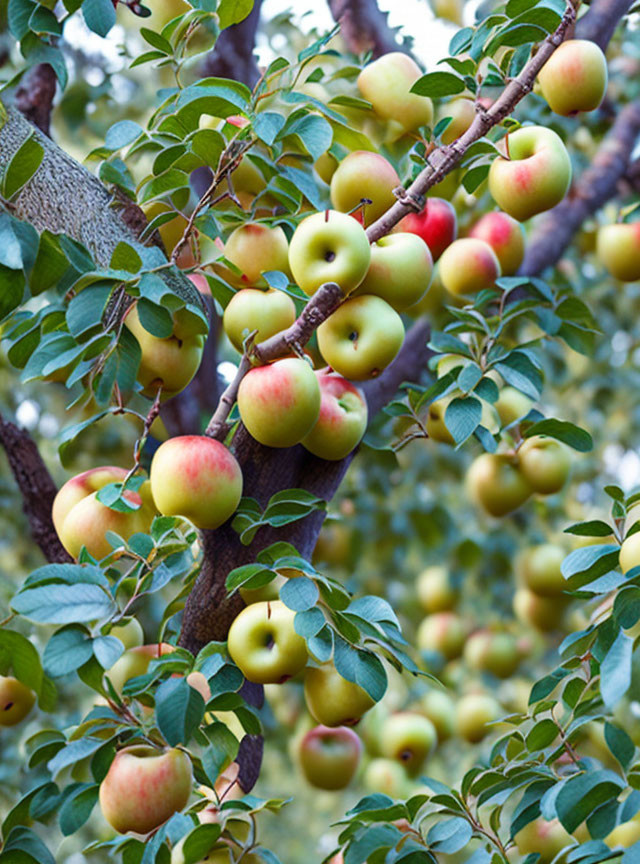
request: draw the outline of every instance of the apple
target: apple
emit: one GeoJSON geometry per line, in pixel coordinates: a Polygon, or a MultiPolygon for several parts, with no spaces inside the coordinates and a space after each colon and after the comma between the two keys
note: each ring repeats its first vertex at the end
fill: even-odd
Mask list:
{"type": "Polygon", "coordinates": [[[420,301],[427,291],[431,282],[433,266],[433,260],[428,246],[416,233],[404,232],[389,234],[371,245],[371,263],[364,279],[353,296],[367,294],[379,296],[398,311],[404,310],[420,301]]]}
{"type": "Polygon", "coordinates": [[[561,596],[547,597],[539,596],[526,588],[522,588],[516,591],[513,600],[513,607],[516,617],[523,623],[528,625],[541,632],[550,632],[559,628],[563,619],[566,606],[568,601],[561,596]]]}
{"type": "Polygon", "coordinates": [[[463,18],[464,0],[430,0],[430,4],[435,16],[438,18],[446,20],[460,27],[463,27],[463,18]]]}
{"type": "Polygon", "coordinates": [[[440,136],[443,144],[447,145],[451,144],[465,133],[473,122],[476,116],[475,102],[471,99],[462,97],[454,99],[440,108],[438,119],[451,118],[451,120],[446,128],[440,136]]]}
{"type": "MultiPolygon", "coordinates": [[[[428,408],[425,424],[426,431],[433,440],[451,445],[455,445],[455,440],[446,425],[445,420],[446,409],[450,402],[455,398],[455,394],[432,402],[428,408]]],[[[500,426],[498,414],[492,405],[482,400],[481,405],[481,424],[493,434],[498,431],[500,426]]],[[[443,374],[438,366],[439,375],[443,374]]]]}
{"type": "Polygon", "coordinates": [[[417,631],[417,643],[420,650],[427,652],[438,652],[447,660],[451,660],[461,656],[468,631],[467,625],[462,617],[453,612],[446,611],[430,614],[423,619],[417,631]]]}
{"type": "Polygon", "coordinates": [[[331,727],[355,725],[360,719],[375,703],[366,691],[357,684],[346,680],[339,673],[333,663],[329,662],[317,667],[312,665],[306,669],[304,683],[304,694],[308,710],[316,722],[331,727]]]}
{"type": "Polygon", "coordinates": [[[563,487],[568,479],[571,463],[567,447],[556,439],[542,435],[537,435],[525,439],[518,451],[519,470],[534,491],[541,494],[553,494],[559,492],[563,487]]]}
{"type": "Polygon", "coordinates": [[[553,112],[563,116],[570,116],[579,112],[589,112],[599,107],[605,96],[608,80],[607,62],[604,53],[596,43],[590,40],[569,39],[560,44],[538,73],[538,80],[542,94],[553,112]]]}
{"type": "Polygon", "coordinates": [[[524,243],[524,233],[521,224],[507,214],[496,211],[486,214],[474,225],[469,233],[470,237],[484,241],[489,244],[495,253],[499,261],[502,275],[507,276],[516,274],[523,260],[525,248],[524,243]]]}
{"type": "Polygon", "coordinates": [[[335,728],[319,725],[307,732],[301,742],[299,749],[299,759],[302,770],[308,782],[319,789],[332,790],[342,789],[349,785],[357,769],[361,757],[362,745],[359,737],[353,730],[343,726],[335,728]]]}
{"type": "Polygon", "coordinates": [[[108,635],[114,636],[120,640],[126,649],[141,646],[144,641],[144,632],[140,623],[136,618],[131,617],[125,621],[114,626],[110,629],[108,635]]]}
{"type": "Polygon", "coordinates": [[[241,271],[241,276],[233,274],[231,278],[232,283],[242,287],[267,286],[262,273],[269,271],[279,271],[289,274],[289,249],[286,234],[280,226],[270,227],[262,223],[248,222],[235,229],[224,244],[224,256],[241,271]]]}
{"type": "Polygon", "coordinates": [[[457,604],[459,597],[459,592],[452,582],[448,569],[441,565],[434,565],[427,568],[421,572],[416,581],[417,597],[425,613],[429,614],[452,610],[457,604]]]}
{"type": "Polygon", "coordinates": [[[519,508],[530,496],[533,490],[510,454],[492,453],[484,453],[474,460],[467,473],[467,487],[471,498],[489,514],[495,517],[501,517],[519,508]]]}
{"type": "Polygon", "coordinates": [[[492,731],[490,724],[499,719],[503,712],[499,704],[492,696],[482,693],[471,693],[461,698],[458,702],[456,708],[456,730],[458,735],[470,743],[478,743],[492,731]]]}
{"type": "Polygon", "coordinates": [[[296,319],[295,305],[291,297],[282,291],[273,289],[266,291],[248,288],[238,291],[232,298],[224,311],[223,326],[226,334],[233,346],[242,354],[244,338],[253,331],[257,331],[254,340],[256,344],[290,327],[296,319]]]}
{"type": "Polygon", "coordinates": [[[640,532],[637,532],[625,538],[621,544],[619,558],[619,564],[622,571],[625,574],[635,567],[640,566],[640,532]]]}
{"type": "Polygon", "coordinates": [[[533,406],[533,401],[528,397],[512,386],[505,386],[500,391],[499,399],[493,404],[498,413],[502,426],[509,426],[527,415],[533,406]]]}
{"type": "Polygon", "coordinates": [[[401,52],[389,52],[368,64],[360,73],[357,80],[358,88],[362,97],[371,103],[376,114],[383,119],[395,121],[407,131],[413,131],[422,126],[431,126],[433,122],[433,104],[430,98],[411,93],[411,88],[422,75],[420,68],[408,54],[401,52]]]}
{"type": "Polygon", "coordinates": [[[640,221],[628,224],[621,223],[602,226],[598,229],[596,243],[596,255],[612,277],[624,282],[632,282],[640,280],[640,221]]]}
{"type": "Polygon", "coordinates": [[[436,746],[438,736],[435,726],[428,718],[407,710],[390,715],[384,723],[381,732],[381,742],[382,756],[400,761],[409,776],[414,777],[419,774],[426,760],[436,746]]]}
{"type": "Polygon", "coordinates": [[[307,361],[300,358],[286,358],[267,365],[253,368],[243,377],[238,390],[238,408],[241,419],[251,436],[265,446],[276,447],[290,447],[300,442],[311,432],[319,417],[321,402],[321,392],[318,380],[312,368],[307,361]]]}
{"type": "Polygon", "coordinates": [[[7,727],[16,725],[22,721],[31,710],[35,702],[35,694],[25,685],[14,677],[8,676],[0,676],[0,726],[7,727]]]}
{"type": "Polygon", "coordinates": [[[361,150],[351,152],[341,162],[331,178],[330,191],[331,203],[336,210],[345,213],[351,213],[362,204],[362,199],[368,199],[373,203],[362,205],[363,220],[365,227],[374,222],[388,210],[397,200],[393,190],[401,185],[400,179],[394,167],[384,156],[368,151],[361,150]]]}
{"type": "Polygon", "coordinates": [[[228,649],[232,659],[240,669],[247,680],[260,684],[281,683],[295,675],[305,667],[308,658],[305,640],[297,634],[294,628],[294,620],[296,613],[280,601],[262,601],[246,607],[234,619],[228,632],[228,649]]]}
{"type": "Polygon", "coordinates": [[[205,339],[203,333],[195,333],[186,315],[180,315],[181,309],[174,314],[173,334],[165,338],[158,337],[147,331],[140,320],[137,306],[135,302],[130,308],[124,320],[125,325],[138,342],[141,352],[140,363],[136,377],[142,386],[142,394],[154,399],[158,389],[162,388],[161,399],[167,399],[182,391],[189,383],[197,372],[201,362],[205,339]]]}
{"type": "MultiPolygon", "coordinates": [[[[174,249],[181,240],[188,225],[188,220],[183,214],[176,211],[174,207],[162,201],[153,201],[148,204],[143,205],[142,209],[148,221],[152,222],[155,218],[163,214],[173,213],[173,217],[159,226],[157,230],[167,255],[171,255],[174,249]]],[[[182,247],[177,259],[176,263],[179,268],[186,268],[196,266],[196,261],[190,244],[186,243],[182,247]]],[[[149,26],[147,23],[142,26],[149,26]]]]}
{"type": "Polygon", "coordinates": [[[186,752],[175,747],[164,751],[145,745],[134,745],[123,749],[118,752],[100,786],[99,795],[100,806],[104,817],[115,830],[122,834],[130,831],[140,834],[147,834],[166,822],[173,814],[183,809],[189,801],[192,784],[191,762],[186,752]]]}
{"type": "Polygon", "coordinates": [[[366,275],[371,259],[370,245],[363,227],[353,218],[336,210],[328,210],[307,217],[301,221],[293,235],[289,249],[289,263],[294,280],[306,294],[311,295],[323,284],[329,282],[337,283],[345,295],[357,288],[366,275]]]}
{"type": "Polygon", "coordinates": [[[116,692],[121,695],[125,683],[132,678],[145,675],[152,660],[174,651],[175,647],[168,643],[153,643],[145,645],[136,646],[125,651],[112,667],[105,674],[109,679],[116,692]]]}
{"type": "Polygon", "coordinates": [[[508,157],[499,156],[493,161],[488,176],[489,192],[498,206],[518,221],[523,221],[539,213],[553,208],[565,197],[570,185],[572,173],[570,158],[562,140],[552,129],[538,126],[524,126],[508,135],[508,145],[504,142],[508,157]]]}
{"type": "Polygon", "coordinates": [[[360,442],[366,430],[368,417],[367,404],[361,391],[340,375],[324,372],[315,372],[320,387],[321,395],[320,413],[317,421],[309,433],[300,441],[308,451],[321,458],[331,461],[341,460],[351,453],[360,442]]]}
{"type": "Polygon", "coordinates": [[[640,814],[638,812],[633,818],[616,826],[604,839],[608,846],[612,849],[618,847],[626,849],[632,846],[640,841],[640,814]]]}
{"type": "Polygon", "coordinates": [[[573,842],[572,836],[564,829],[559,820],[555,819],[548,821],[539,818],[527,824],[515,835],[514,839],[517,850],[523,856],[533,853],[539,854],[538,864],[551,864],[561,850],[573,842]]]}
{"type": "MultiPolygon", "coordinates": [[[[288,578],[283,575],[279,574],[264,586],[257,588],[246,588],[240,587],[239,591],[244,603],[248,606],[254,603],[265,601],[273,601],[279,599],[279,590],[286,582],[288,578]]],[[[300,571],[291,571],[292,574],[298,575],[300,571]]]]}
{"type": "Polygon", "coordinates": [[[444,251],[439,264],[439,274],[445,289],[451,294],[457,297],[476,294],[480,291],[493,287],[495,282],[501,275],[500,263],[494,251],[488,243],[479,239],[469,237],[456,240],[444,251]]]}
{"type": "MultiPolygon", "coordinates": [[[[222,838],[217,840],[208,853],[195,864],[235,864],[236,859],[233,853],[233,847],[231,841],[222,838]]],[[[185,864],[186,860],[184,852],[184,848],[187,837],[185,836],[176,844],[172,851],[170,864],[185,864]]],[[[246,854],[242,852],[242,864],[262,864],[264,859],[253,853],[246,854]]],[[[237,822],[241,820],[227,820],[225,824],[228,826],[230,821],[237,822]]]]}
{"type": "Polygon", "coordinates": [[[567,583],[562,574],[561,569],[562,562],[566,556],[563,548],[551,543],[546,543],[526,549],[518,560],[518,573],[526,587],[538,596],[551,597],[562,595],[567,588],[567,583]]]}
{"type": "Polygon", "coordinates": [[[432,723],[436,730],[439,742],[449,739],[455,734],[456,713],[455,704],[449,695],[443,690],[430,689],[421,699],[419,709],[432,723]]]}
{"type": "Polygon", "coordinates": [[[502,679],[511,677],[518,667],[522,658],[519,649],[516,637],[506,632],[495,632],[488,629],[481,629],[472,634],[466,642],[464,650],[464,660],[471,669],[478,671],[486,671],[502,679]]]}
{"type": "Polygon", "coordinates": [[[363,781],[365,788],[371,791],[386,795],[394,799],[404,799],[409,794],[410,786],[408,777],[401,763],[394,759],[382,758],[374,758],[369,764],[364,772],[363,781]]]}
{"type": "Polygon", "coordinates": [[[321,180],[328,185],[329,185],[333,176],[339,164],[338,160],[336,158],[330,151],[326,151],[315,161],[314,166],[321,180]]]}
{"type": "Polygon", "coordinates": [[[153,457],[150,470],[151,491],[157,508],[164,516],[179,516],[189,519],[198,529],[215,529],[228,520],[236,510],[241,497],[243,480],[240,467],[234,456],[223,444],[207,436],[195,435],[173,437],[159,446],[153,457]]]}
{"type": "Polygon", "coordinates": [[[410,213],[401,220],[398,227],[401,231],[413,233],[421,237],[430,249],[433,261],[437,261],[445,250],[457,238],[457,219],[454,207],[446,200],[435,197],[428,199],[424,208],[420,213],[410,213]]]}
{"type": "Polygon", "coordinates": [[[383,299],[374,295],[365,295],[348,299],[320,325],[317,331],[318,346],[326,363],[339,374],[349,379],[359,381],[376,377],[391,363],[398,353],[404,340],[404,326],[398,313],[383,299]]]}

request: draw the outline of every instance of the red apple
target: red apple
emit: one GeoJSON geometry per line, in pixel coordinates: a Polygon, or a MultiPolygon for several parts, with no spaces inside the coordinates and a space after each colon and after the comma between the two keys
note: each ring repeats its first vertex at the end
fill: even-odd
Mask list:
{"type": "Polygon", "coordinates": [[[366,402],[360,390],[340,375],[323,372],[316,372],[321,392],[320,413],[317,422],[305,438],[301,442],[305,448],[315,455],[326,460],[335,461],[345,458],[358,444],[362,438],[366,429],[368,415],[366,402]]]}
{"type": "Polygon", "coordinates": [[[473,227],[469,233],[470,237],[482,240],[489,244],[494,251],[500,263],[502,274],[506,276],[515,274],[518,270],[524,257],[524,233],[520,224],[506,213],[498,212],[491,212],[484,215],[473,227]]]}
{"type": "Polygon", "coordinates": [[[320,789],[333,790],[343,789],[351,782],[358,766],[362,750],[362,745],[359,737],[354,731],[344,726],[333,728],[319,725],[307,732],[300,745],[299,758],[304,775],[310,784],[320,789]]]}
{"type": "Polygon", "coordinates": [[[430,249],[434,262],[438,260],[444,251],[457,237],[457,220],[454,208],[448,201],[440,198],[429,198],[423,210],[419,213],[409,213],[398,226],[399,230],[416,234],[424,240],[430,249]]]}

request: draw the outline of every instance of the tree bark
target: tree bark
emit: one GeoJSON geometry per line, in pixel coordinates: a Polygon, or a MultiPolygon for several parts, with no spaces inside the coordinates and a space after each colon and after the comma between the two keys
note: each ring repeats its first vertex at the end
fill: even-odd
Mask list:
{"type": "Polygon", "coordinates": [[[598,44],[601,49],[605,51],[621,18],[627,13],[633,4],[633,0],[595,0],[591,4],[588,11],[578,22],[576,26],[576,38],[590,40],[598,44]]]}
{"type": "Polygon", "coordinates": [[[254,0],[254,4],[251,12],[244,20],[225,29],[219,36],[214,49],[206,58],[203,63],[202,70],[203,77],[215,77],[230,78],[244,83],[252,88],[260,77],[260,71],[254,53],[256,35],[259,24],[262,0],[254,0]]]}
{"type": "Polygon", "coordinates": [[[50,123],[57,82],[56,76],[52,66],[46,63],[35,65],[26,73],[15,94],[15,105],[23,115],[46,135],[50,136],[50,123]]]}
{"type": "Polygon", "coordinates": [[[376,0],[328,0],[328,4],[335,21],[340,23],[342,36],[349,51],[355,54],[363,54],[370,51],[374,58],[395,51],[408,52],[404,44],[398,42],[395,31],[389,25],[387,20],[388,14],[380,10],[376,0]]]}

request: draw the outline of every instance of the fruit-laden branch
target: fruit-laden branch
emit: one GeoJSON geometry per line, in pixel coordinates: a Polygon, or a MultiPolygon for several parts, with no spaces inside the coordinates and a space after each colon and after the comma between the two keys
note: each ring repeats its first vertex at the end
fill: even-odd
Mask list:
{"type": "Polygon", "coordinates": [[[0,415],[0,445],[4,448],[10,468],[23,499],[23,508],[28,520],[33,538],[49,562],[60,563],[68,562],[72,560],[62,546],[52,523],[51,510],[57,488],[39,452],[36,444],[27,431],[5,420],[0,415]]]}
{"type": "Polygon", "coordinates": [[[260,71],[254,53],[254,49],[257,30],[259,23],[262,0],[255,0],[251,13],[242,21],[228,27],[220,34],[214,48],[205,59],[202,66],[202,77],[220,77],[234,79],[242,82],[252,88],[260,77],[260,71]]]}
{"type": "Polygon", "coordinates": [[[632,6],[634,0],[593,0],[588,12],[581,18],[576,27],[576,37],[582,39],[593,41],[604,51],[609,43],[620,20],[632,6]]]}
{"type": "Polygon", "coordinates": [[[387,19],[388,13],[380,11],[377,0],[328,0],[328,5],[335,21],[340,23],[342,36],[349,51],[359,55],[370,51],[374,58],[393,51],[402,51],[407,49],[397,41],[395,32],[389,25],[387,19]]]}
{"type": "Polygon", "coordinates": [[[616,194],[618,183],[627,173],[630,157],[640,130],[640,101],[624,106],[589,167],[581,176],[567,197],[558,205],[544,216],[532,236],[519,272],[528,276],[537,275],[557,263],[583,222],[616,194]]]}
{"type": "Polygon", "coordinates": [[[47,63],[42,63],[31,68],[25,75],[16,91],[15,98],[15,105],[23,115],[46,135],[50,136],[50,123],[54,97],[56,92],[57,79],[52,66],[47,63]]]}

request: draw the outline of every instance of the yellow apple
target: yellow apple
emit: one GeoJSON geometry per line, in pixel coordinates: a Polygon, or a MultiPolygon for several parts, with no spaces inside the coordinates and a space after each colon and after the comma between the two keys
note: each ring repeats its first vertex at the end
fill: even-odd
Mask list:
{"type": "Polygon", "coordinates": [[[35,694],[25,685],[14,677],[8,676],[0,676],[0,727],[9,727],[19,724],[28,714],[35,703],[35,694]]]}
{"type": "Polygon", "coordinates": [[[244,340],[251,332],[256,331],[254,342],[258,343],[288,328],[296,319],[295,305],[291,297],[282,291],[276,290],[264,290],[247,288],[237,292],[226,307],[223,317],[223,326],[226,334],[233,346],[242,353],[244,340]]]}
{"type": "Polygon", "coordinates": [[[301,671],[306,664],[308,655],[305,640],[297,634],[294,628],[295,612],[280,601],[264,601],[252,604],[241,611],[231,624],[228,635],[228,649],[231,656],[247,680],[260,684],[281,683],[301,671]]]}
{"type": "Polygon", "coordinates": [[[423,75],[415,61],[408,54],[401,52],[389,52],[368,64],[358,76],[357,84],[362,97],[371,103],[376,114],[384,119],[395,121],[408,131],[413,131],[422,126],[431,126],[433,122],[433,104],[430,98],[411,93],[411,87],[423,75]]]}
{"type": "Polygon", "coordinates": [[[305,673],[304,688],[305,699],[309,712],[318,723],[331,727],[355,725],[360,719],[375,703],[366,691],[357,684],[348,681],[340,675],[334,664],[330,662],[318,667],[312,666],[308,667],[305,673]]]}

